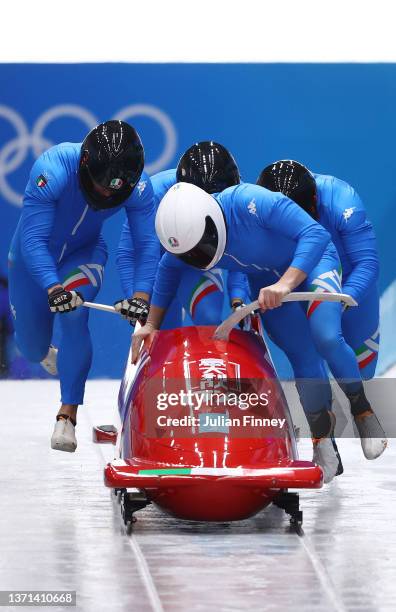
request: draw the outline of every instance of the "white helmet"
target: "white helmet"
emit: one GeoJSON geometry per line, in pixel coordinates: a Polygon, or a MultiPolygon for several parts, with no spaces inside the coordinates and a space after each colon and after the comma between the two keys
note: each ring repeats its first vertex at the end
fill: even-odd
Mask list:
{"type": "Polygon", "coordinates": [[[216,265],[224,253],[226,242],[226,225],[222,209],[213,196],[193,184],[184,182],[176,184],[169,189],[161,201],[156,215],[155,226],[158,237],[163,247],[170,253],[192,266],[207,270],[216,265]]]}

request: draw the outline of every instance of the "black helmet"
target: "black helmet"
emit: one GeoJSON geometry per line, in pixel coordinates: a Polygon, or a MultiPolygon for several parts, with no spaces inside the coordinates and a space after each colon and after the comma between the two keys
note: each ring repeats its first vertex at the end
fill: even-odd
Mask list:
{"type": "Polygon", "coordinates": [[[276,192],[281,192],[301,206],[304,210],[314,218],[317,216],[316,195],[316,185],[315,180],[311,172],[303,165],[296,161],[290,160],[281,160],[269,165],[263,169],[257,180],[257,184],[270,190],[276,192]]]}
{"type": "Polygon", "coordinates": [[[240,183],[240,174],[236,163],[233,157],[227,149],[220,144],[212,141],[202,141],[191,146],[183,155],[179,161],[176,172],[177,182],[186,182],[191,183],[201,188],[210,194],[220,192],[229,187],[240,183]]]}
{"type": "Polygon", "coordinates": [[[100,124],[91,130],[82,144],[79,171],[80,187],[88,204],[96,210],[113,208],[120,205],[130,196],[142,173],[144,165],[144,150],[139,136],[133,127],[123,121],[111,120],[100,124]]]}

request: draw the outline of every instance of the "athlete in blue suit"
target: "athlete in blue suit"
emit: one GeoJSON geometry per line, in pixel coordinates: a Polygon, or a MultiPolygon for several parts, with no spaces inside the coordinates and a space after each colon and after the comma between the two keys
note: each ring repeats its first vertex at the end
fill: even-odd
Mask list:
{"type": "Polygon", "coordinates": [[[23,354],[31,361],[43,362],[56,373],[54,349],[50,349],[55,313],[63,313],[59,319],[62,335],[57,358],[61,389],[61,405],[51,447],[72,452],[76,447],[74,428],[78,405],[83,403],[85,382],[91,365],[92,347],[88,326],[88,309],[80,308],[84,300],[93,300],[100,289],[108,250],[100,232],[104,221],[116,213],[121,207],[125,208],[136,249],[136,265],[133,307],[137,318],[147,316],[149,300],[159,260],[159,249],[154,228],[155,210],[150,179],[143,171],[144,159],[143,148],[139,137],[132,127],[122,121],[109,121],[94,128],[82,143],[64,143],[53,147],[41,155],[33,166],[24,196],[22,214],[10,248],[9,261],[10,299],[18,345],[23,354]]]}
{"type": "MultiPolygon", "coordinates": [[[[358,303],[358,307],[347,309],[342,315],[342,331],[346,341],[354,350],[362,378],[368,379],[374,376],[378,356],[379,342],[379,296],[378,287],[379,261],[375,235],[372,225],[367,218],[365,209],[357,193],[350,185],[332,176],[313,174],[300,163],[290,160],[281,160],[270,165],[263,170],[257,182],[272,191],[278,191],[294,200],[329,232],[340,258],[342,270],[342,290],[352,296],[358,303]]],[[[329,290],[328,279],[319,279],[313,288],[329,290]]],[[[313,303],[308,309],[308,318],[318,304],[313,303]]]]}
{"type": "MultiPolygon", "coordinates": [[[[232,155],[221,145],[212,141],[204,141],[193,145],[182,156],[176,168],[160,172],[151,177],[154,194],[154,199],[156,210],[167,191],[178,181],[190,181],[211,194],[240,182],[239,171],[232,155]]],[[[188,315],[187,324],[191,321],[196,325],[215,325],[220,323],[226,293],[223,272],[219,267],[203,272],[190,267],[184,270],[182,281],[178,284],[176,296],[167,312],[166,318],[162,324],[162,328],[170,328],[182,325],[182,306],[188,315]]],[[[123,290],[126,297],[132,295],[134,290],[135,250],[128,222],[124,222],[117,254],[117,263],[123,290]]],[[[248,301],[249,288],[244,273],[232,272],[227,275],[227,288],[231,303],[236,305],[248,301]]],[[[124,312],[127,317],[127,307],[124,301],[124,312]]],[[[162,248],[162,254],[166,251],[162,248]]]]}
{"type": "MultiPolygon", "coordinates": [[[[282,298],[298,287],[307,291],[318,278],[326,278],[339,289],[338,277],[339,259],[327,231],[287,197],[253,185],[245,184],[229,188],[213,197],[190,185],[178,183],[163,198],[156,215],[156,230],[162,244],[169,252],[162,257],[156,281],[148,323],[133,340],[133,354],[135,359],[141,343],[158,325],[187,264],[203,269],[209,269],[216,265],[231,270],[243,270],[248,274],[250,282],[258,288],[260,305],[266,312],[263,319],[272,336],[287,323],[289,316],[298,304],[285,304],[280,308],[282,298]],[[262,287],[271,276],[277,279],[272,285],[262,287]],[[266,316],[279,313],[279,317],[266,316]],[[183,208],[189,202],[188,211],[183,208]]],[[[334,417],[328,410],[329,397],[320,391],[315,395],[308,392],[304,382],[300,381],[300,395],[314,439],[314,459],[324,467],[326,481],[331,480],[339,467],[329,436],[333,429],[334,417]]],[[[327,303],[332,321],[338,321],[337,352],[339,367],[352,382],[354,397],[358,395],[353,412],[356,421],[357,410],[370,413],[362,422],[375,417],[365,397],[352,349],[345,341],[341,332],[341,305],[334,303],[327,303]]],[[[293,366],[296,379],[326,379],[322,365],[308,332],[301,347],[288,345],[287,353],[293,366]]],[[[368,437],[361,442],[366,456],[373,458],[383,452],[386,442],[384,434],[381,439],[368,437]]],[[[315,310],[310,321],[315,321],[315,310]]],[[[351,394],[352,390],[346,387],[346,392],[351,394]]]]}

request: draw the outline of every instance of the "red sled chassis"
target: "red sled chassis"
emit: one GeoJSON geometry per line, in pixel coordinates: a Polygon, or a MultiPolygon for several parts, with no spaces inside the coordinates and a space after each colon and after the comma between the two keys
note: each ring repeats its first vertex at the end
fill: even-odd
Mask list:
{"type": "Polygon", "coordinates": [[[118,402],[122,428],[117,441],[117,430],[112,426],[94,427],[94,441],[117,444],[118,458],[107,464],[104,473],[105,484],[120,496],[124,524],[131,526],[134,521],[134,513],[152,502],[174,517],[190,520],[227,522],[249,518],[273,502],[291,515],[291,523],[296,526],[303,524],[298,495],[288,489],[321,488],[323,480],[322,469],[311,462],[298,460],[294,430],[286,401],[265,343],[258,316],[252,316],[252,331],[232,330],[229,341],[213,339],[215,327],[188,327],[156,332],[141,354],[136,366],[131,365],[129,356],[120,390],[118,402]]]}

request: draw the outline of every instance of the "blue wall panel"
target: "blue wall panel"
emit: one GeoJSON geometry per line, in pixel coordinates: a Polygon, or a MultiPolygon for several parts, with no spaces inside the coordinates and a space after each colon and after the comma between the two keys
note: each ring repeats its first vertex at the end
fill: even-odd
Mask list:
{"type": "MultiPolygon", "coordinates": [[[[29,169],[40,150],[56,142],[81,140],[92,124],[120,115],[120,111],[132,105],[145,105],[134,109],[135,116],[124,115],[140,132],[145,145],[148,168],[160,169],[173,166],[184,149],[196,140],[213,139],[224,143],[236,156],[244,181],[254,181],[263,166],[278,158],[296,158],[315,171],[332,174],[344,179],[356,187],[366,205],[377,232],[381,261],[381,292],[395,279],[394,229],[396,225],[396,161],[395,152],[396,64],[253,64],[247,65],[135,64],[79,64],[74,65],[0,65],[0,273],[6,273],[6,260],[8,245],[19,215],[17,201],[25,186],[29,169]]],[[[92,374],[96,376],[120,376],[130,331],[126,324],[108,315],[95,312],[91,323],[96,349],[92,374]]],[[[105,284],[97,301],[110,302],[121,295],[114,265],[114,257],[110,257],[105,284]]],[[[115,247],[122,218],[119,214],[107,224],[104,232],[112,252],[115,247]]],[[[383,357],[388,363],[396,358],[390,346],[383,357]]]]}

